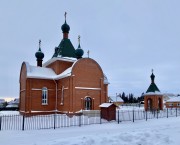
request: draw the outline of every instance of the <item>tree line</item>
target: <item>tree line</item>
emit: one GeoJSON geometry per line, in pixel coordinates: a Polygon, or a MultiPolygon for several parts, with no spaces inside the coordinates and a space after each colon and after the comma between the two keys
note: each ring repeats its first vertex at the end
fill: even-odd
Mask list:
{"type": "Polygon", "coordinates": [[[133,97],[135,96],[131,93],[129,94],[125,94],[123,91],[122,95],[120,92],[117,96],[118,97],[123,98],[121,99],[125,102],[123,103],[141,103],[139,102],[144,101],[144,96],[143,95],[145,93],[142,93],[142,95],[140,97],[133,97]]]}

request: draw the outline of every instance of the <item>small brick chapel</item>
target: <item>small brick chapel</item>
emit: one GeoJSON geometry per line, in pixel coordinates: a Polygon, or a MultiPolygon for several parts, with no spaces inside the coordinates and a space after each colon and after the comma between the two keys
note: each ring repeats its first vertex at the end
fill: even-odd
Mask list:
{"type": "Polygon", "coordinates": [[[150,77],[151,79],[151,83],[149,87],[144,95],[144,107],[146,111],[149,110],[163,110],[163,95],[160,91],[156,84],[155,83],[155,74],[154,76],[153,71],[152,69],[152,73],[150,77]]]}
{"type": "Polygon", "coordinates": [[[44,63],[43,62],[44,54],[41,47],[41,41],[39,41],[39,49],[35,54],[37,62],[37,66],[30,65],[28,62],[23,62],[21,67],[20,74],[20,114],[39,114],[62,113],[74,113],[81,110],[100,110],[99,106],[103,103],[108,102],[108,85],[109,83],[101,67],[94,59],[87,57],[83,57],[84,52],[80,44],[80,36],[79,39],[79,46],[75,49],[68,36],[70,30],[70,26],[66,23],[66,13],[65,16],[65,21],[61,28],[62,29],[63,37],[58,47],[56,47],[51,59],[44,63]]]}

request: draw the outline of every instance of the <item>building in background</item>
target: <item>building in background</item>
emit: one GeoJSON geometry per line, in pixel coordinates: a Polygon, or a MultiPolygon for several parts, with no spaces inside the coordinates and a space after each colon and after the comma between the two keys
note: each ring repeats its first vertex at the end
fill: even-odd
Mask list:
{"type": "Polygon", "coordinates": [[[168,100],[165,102],[166,108],[180,108],[180,96],[175,96],[177,97],[172,97],[168,100]]]}
{"type": "Polygon", "coordinates": [[[163,95],[160,91],[156,85],[154,79],[155,81],[155,74],[154,76],[153,71],[152,69],[152,73],[150,77],[151,79],[151,83],[149,87],[144,95],[144,107],[146,111],[149,110],[163,110],[163,95]]]}
{"type": "Polygon", "coordinates": [[[110,96],[107,98],[109,98],[109,102],[112,103],[113,103],[117,106],[121,106],[120,105],[124,104],[124,102],[120,96],[118,95],[114,96],[110,96]]]}
{"type": "Polygon", "coordinates": [[[21,67],[20,74],[20,114],[37,114],[60,113],[74,113],[80,110],[100,110],[99,105],[103,103],[108,102],[108,80],[99,64],[93,59],[88,57],[84,58],[82,57],[84,52],[80,45],[80,36],[79,39],[79,44],[77,49],[75,49],[68,36],[70,30],[70,26],[66,23],[66,13],[65,16],[65,22],[61,27],[63,34],[63,38],[60,43],[58,47],[56,47],[52,58],[43,64],[42,63],[44,56],[44,54],[41,49],[41,41],[39,41],[39,50],[35,54],[37,61],[37,66],[32,66],[27,62],[23,62],[21,67]]]}

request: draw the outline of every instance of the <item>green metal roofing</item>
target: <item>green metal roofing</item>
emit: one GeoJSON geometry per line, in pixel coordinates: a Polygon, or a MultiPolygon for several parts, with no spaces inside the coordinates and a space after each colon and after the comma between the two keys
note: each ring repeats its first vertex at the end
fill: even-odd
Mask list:
{"type": "Polygon", "coordinates": [[[65,57],[71,57],[76,58],[75,49],[70,40],[71,39],[65,38],[63,38],[58,47],[55,48],[55,52],[53,56],[54,57],[60,56],[65,57]]]}
{"type": "Polygon", "coordinates": [[[146,92],[146,93],[151,92],[158,92],[156,91],[160,92],[160,91],[156,85],[155,83],[151,83],[149,87],[146,92]]]}
{"type": "Polygon", "coordinates": [[[39,40],[39,49],[35,54],[35,58],[36,56],[37,60],[42,60],[44,58],[44,54],[41,50],[41,40],[39,40]]]}
{"type": "Polygon", "coordinates": [[[160,91],[156,85],[154,81],[155,77],[155,75],[153,73],[153,71],[150,77],[151,79],[151,83],[149,87],[146,92],[146,93],[151,92],[160,92],[160,91]]]}

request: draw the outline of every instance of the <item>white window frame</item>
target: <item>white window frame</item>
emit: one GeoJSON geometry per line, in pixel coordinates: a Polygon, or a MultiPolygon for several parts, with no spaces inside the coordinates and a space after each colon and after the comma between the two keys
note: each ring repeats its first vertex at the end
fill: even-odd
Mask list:
{"type": "Polygon", "coordinates": [[[42,90],[42,97],[41,95],[42,99],[42,105],[48,105],[48,89],[45,87],[43,87],[42,90]]]}

